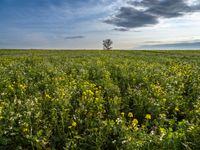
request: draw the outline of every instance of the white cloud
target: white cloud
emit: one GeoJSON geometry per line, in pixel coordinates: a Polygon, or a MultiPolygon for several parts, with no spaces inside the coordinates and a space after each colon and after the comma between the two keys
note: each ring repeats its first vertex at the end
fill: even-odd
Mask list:
{"type": "Polygon", "coordinates": [[[190,6],[194,6],[200,4],[200,1],[198,0],[185,0],[188,5],[190,6]]]}

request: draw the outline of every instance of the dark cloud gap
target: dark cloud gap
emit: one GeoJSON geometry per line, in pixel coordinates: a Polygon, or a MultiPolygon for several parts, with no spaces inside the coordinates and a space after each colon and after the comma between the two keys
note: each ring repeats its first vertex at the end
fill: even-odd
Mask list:
{"type": "Polygon", "coordinates": [[[63,39],[69,39],[67,40],[74,39],[82,39],[86,37],[84,36],[68,36],[63,39]]]}
{"type": "MultiPolygon", "coordinates": [[[[195,5],[191,6],[188,5],[185,0],[149,0],[135,1],[131,0],[127,3],[131,6],[129,7],[121,7],[118,11],[114,16],[103,21],[106,23],[111,24],[123,29],[121,31],[131,30],[129,29],[135,28],[151,26],[155,25],[159,23],[159,19],[166,18],[174,18],[183,16],[189,13],[199,12],[200,10],[200,4],[195,5]],[[144,8],[142,9],[137,9],[139,8],[144,8]]],[[[117,30],[120,31],[120,30],[121,29],[117,30]]]]}

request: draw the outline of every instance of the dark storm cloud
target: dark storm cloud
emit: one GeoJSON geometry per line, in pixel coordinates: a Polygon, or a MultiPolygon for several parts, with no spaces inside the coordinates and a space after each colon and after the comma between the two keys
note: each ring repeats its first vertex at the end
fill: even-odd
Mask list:
{"type": "Polygon", "coordinates": [[[192,12],[192,8],[185,3],[185,0],[144,0],[141,2],[132,2],[133,7],[134,6],[137,6],[146,7],[145,13],[149,13],[151,14],[159,17],[170,18],[181,16],[185,14],[185,13],[192,12]]]}
{"type": "Polygon", "coordinates": [[[159,19],[166,18],[173,18],[183,16],[186,14],[196,12],[200,10],[200,4],[195,5],[191,6],[188,5],[185,0],[144,0],[140,2],[131,0],[127,3],[131,6],[129,7],[122,7],[120,8],[115,16],[105,20],[106,23],[115,25],[116,26],[129,29],[133,28],[149,26],[150,25],[154,25],[158,23],[159,23],[159,19]]]}
{"type": "Polygon", "coordinates": [[[69,39],[67,40],[74,39],[82,39],[86,37],[83,36],[68,36],[63,39],[69,39]]]}
{"type": "Polygon", "coordinates": [[[147,13],[143,12],[131,7],[124,7],[120,8],[119,12],[115,17],[108,19],[103,22],[105,22],[109,24],[113,24],[119,27],[128,28],[126,29],[150,25],[153,24],[157,24],[158,22],[157,17],[147,13]]]}

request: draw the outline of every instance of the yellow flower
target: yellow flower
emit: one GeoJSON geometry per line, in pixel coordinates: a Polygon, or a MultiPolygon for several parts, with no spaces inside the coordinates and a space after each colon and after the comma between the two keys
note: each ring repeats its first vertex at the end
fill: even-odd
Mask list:
{"type": "Polygon", "coordinates": [[[28,132],[29,126],[28,122],[27,124],[26,122],[23,126],[22,131],[24,132],[28,132]]]}
{"type": "Polygon", "coordinates": [[[77,123],[73,120],[70,126],[68,126],[69,129],[74,128],[77,126],[77,123]]]}
{"type": "Polygon", "coordinates": [[[142,128],[144,129],[145,127],[146,126],[142,124],[142,128]]]}
{"type": "Polygon", "coordinates": [[[45,94],[45,97],[50,99],[52,97],[48,94],[45,94]]]}
{"type": "Polygon", "coordinates": [[[136,127],[138,123],[138,120],[137,119],[133,119],[132,124],[133,127],[136,127]]]}
{"type": "Polygon", "coordinates": [[[179,107],[177,107],[179,106],[175,107],[175,111],[179,111],[179,107]]]}
{"type": "Polygon", "coordinates": [[[26,85],[20,84],[19,86],[23,91],[26,87],[26,85]]]}
{"type": "Polygon", "coordinates": [[[123,112],[122,111],[121,116],[124,117],[125,113],[123,112]]]}
{"type": "Polygon", "coordinates": [[[14,89],[12,85],[8,85],[8,88],[12,91],[14,91],[14,89]]]}
{"type": "Polygon", "coordinates": [[[72,123],[72,127],[76,127],[77,125],[77,124],[74,120],[72,123]]]}
{"type": "Polygon", "coordinates": [[[151,115],[150,114],[146,114],[145,118],[148,120],[152,119],[151,118],[151,115]]]}
{"type": "Polygon", "coordinates": [[[160,126],[160,130],[161,134],[165,135],[167,133],[165,129],[161,127],[160,126]]]}
{"type": "Polygon", "coordinates": [[[139,129],[136,125],[134,128],[135,131],[138,131],[139,129]]]}
{"type": "Polygon", "coordinates": [[[95,93],[90,90],[85,90],[87,91],[83,92],[83,95],[86,96],[86,95],[93,96],[94,94],[95,93]]]}
{"type": "Polygon", "coordinates": [[[129,112],[128,115],[128,117],[132,118],[133,117],[133,113],[131,112],[129,112]]]}

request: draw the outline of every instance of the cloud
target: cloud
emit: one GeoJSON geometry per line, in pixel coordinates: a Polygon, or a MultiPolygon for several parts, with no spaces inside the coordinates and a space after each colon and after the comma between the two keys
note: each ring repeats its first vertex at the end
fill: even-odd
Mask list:
{"type": "Polygon", "coordinates": [[[126,3],[130,5],[131,6],[122,7],[118,9],[116,14],[115,14],[111,17],[104,20],[104,22],[110,24],[114,25],[118,27],[130,29],[133,28],[144,27],[158,24],[160,19],[167,18],[171,18],[180,17],[185,15],[189,13],[192,13],[200,11],[200,3],[196,3],[193,5],[189,5],[186,1],[188,0],[144,0],[140,1],[130,0],[130,1],[126,3]]]}
{"type": "Polygon", "coordinates": [[[138,2],[136,1],[132,2],[133,7],[134,6],[138,6],[137,5],[141,7],[148,8],[145,11],[145,13],[148,13],[157,16],[157,17],[170,18],[181,16],[188,12],[192,12],[192,7],[188,6],[185,0],[143,0],[142,2],[138,2]]]}
{"type": "Polygon", "coordinates": [[[68,36],[63,39],[69,39],[67,40],[74,39],[82,39],[86,37],[84,36],[68,36]]]}
{"type": "MultiPolygon", "coordinates": [[[[199,40],[195,40],[193,41],[185,42],[185,41],[174,43],[170,43],[164,44],[166,43],[160,44],[154,44],[152,40],[152,44],[145,45],[141,46],[141,48],[150,49],[200,49],[200,42],[199,40]]],[[[159,43],[159,41],[157,41],[154,43],[159,43]]]]}
{"type": "Polygon", "coordinates": [[[155,44],[162,43],[162,41],[146,41],[143,43],[148,44],[155,44]]]}
{"type": "MultiPolygon", "coordinates": [[[[128,28],[115,28],[112,30],[117,31],[123,32],[130,31],[130,29],[128,28]]],[[[142,32],[139,30],[132,30],[132,32],[142,32]]]]}
{"type": "Polygon", "coordinates": [[[158,22],[157,17],[154,16],[150,14],[143,12],[140,11],[134,8],[130,7],[122,7],[121,9],[120,7],[119,13],[115,16],[111,18],[104,21],[104,22],[109,24],[113,24],[119,27],[128,28],[126,29],[150,25],[153,24],[157,24],[158,22]]]}
{"type": "Polygon", "coordinates": [[[115,28],[113,30],[118,31],[122,31],[125,32],[130,30],[127,28],[115,28]]]}

